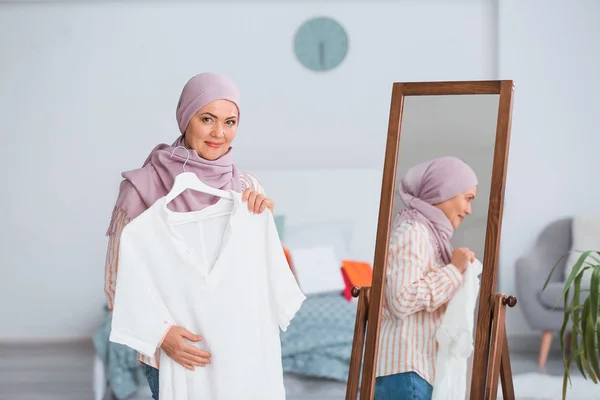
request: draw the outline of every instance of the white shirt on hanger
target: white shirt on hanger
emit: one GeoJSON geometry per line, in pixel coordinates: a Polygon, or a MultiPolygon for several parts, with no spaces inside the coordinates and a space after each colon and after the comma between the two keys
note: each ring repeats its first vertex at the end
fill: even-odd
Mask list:
{"type": "Polygon", "coordinates": [[[466,400],[467,372],[467,361],[473,350],[473,336],[474,316],[480,285],[479,275],[482,271],[482,263],[476,259],[464,272],[462,285],[450,300],[441,324],[437,331],[436,336],[438,343],[438,352],[435,364],[436,371],[434,380],[432,400],[466,400]]]}
{"type": "Polygon", "coordinates": [[[160,351],[159,399],[165,400],[205,399],[216,400],[256,399],[267,400],[285,400],[279,329],[285,330],[305,299],[289,267],[277,232],[272,213],[268,210],[260,214],[250,213],[240,194],[232,191],[233,201],[223,198],[216,204],[197,212],[181,213],[168,210],[164,196],[125,227],[120,240],[119,265],[110,340],[130,347],[151,357],[171,325],[181,326],[204,338],[194,346],[212,353],[211,364],[205,367],[196,367],[194,371],[187,370],[160,351]]]}

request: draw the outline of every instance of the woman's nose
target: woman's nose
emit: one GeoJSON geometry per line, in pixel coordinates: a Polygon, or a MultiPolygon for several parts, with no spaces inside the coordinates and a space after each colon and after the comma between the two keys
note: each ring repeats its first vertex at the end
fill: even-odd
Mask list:
{"type": "Polygon", "coordinates": [[[214,137],[216,137],[220,138],[224,136],[224,131],[223,127],[219,124],[216,124],[214,129],[212,133],[214,137]]]}

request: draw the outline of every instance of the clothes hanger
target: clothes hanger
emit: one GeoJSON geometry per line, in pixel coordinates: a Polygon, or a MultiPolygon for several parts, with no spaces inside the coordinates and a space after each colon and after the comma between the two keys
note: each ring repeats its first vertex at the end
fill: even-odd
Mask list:
{"type": "Polygon", "coordinates": [[[175,177],[173,186],[169,193],[165,197],[167,204],[187,189],[189,189],[227,199],[233,199],[231,192],[214,188],[201,181],[194,172],[185,172],[185,166],[189,160],[189,150],[181,145],[172,150],[171,158],[173,156],[176,149],[181,148],[187,152],[187,157],[182,167],[183,172],[175,177]]]}

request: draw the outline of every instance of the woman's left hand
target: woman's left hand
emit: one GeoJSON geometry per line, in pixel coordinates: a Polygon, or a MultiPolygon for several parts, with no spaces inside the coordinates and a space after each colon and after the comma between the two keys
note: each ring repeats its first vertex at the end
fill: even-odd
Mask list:
{"type": "Polygon", "coordinates": [[[242,197],[243,201],[248,203],[248,208],[250,212],[257,213],[262,213],[267,207],[272,213],[274,206],[273,201],[264,195],[257,192],[250,188],[245,190],[242,197]]]}

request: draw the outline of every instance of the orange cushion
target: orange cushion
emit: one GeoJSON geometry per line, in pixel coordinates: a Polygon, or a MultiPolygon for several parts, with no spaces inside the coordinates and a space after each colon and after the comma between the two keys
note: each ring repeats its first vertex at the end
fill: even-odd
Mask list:
{"type": "Polygon", "coordinates": [[[349,283],[353,286],[363,287],[364,286],[371,286],[372,280],[372,268],[370,264],[366,262],[355,261],[347,260],[342,260],[342,268],[344,272],[348,278],[349,283]]]}

